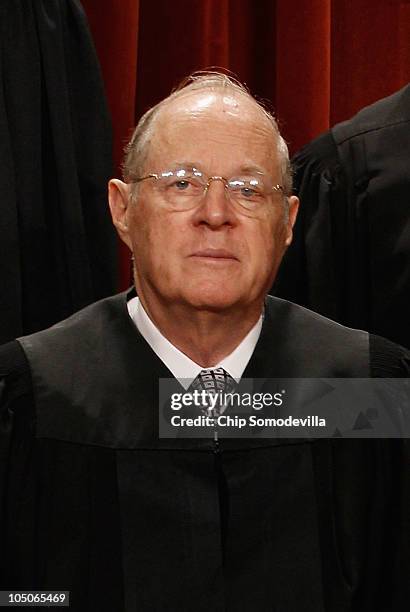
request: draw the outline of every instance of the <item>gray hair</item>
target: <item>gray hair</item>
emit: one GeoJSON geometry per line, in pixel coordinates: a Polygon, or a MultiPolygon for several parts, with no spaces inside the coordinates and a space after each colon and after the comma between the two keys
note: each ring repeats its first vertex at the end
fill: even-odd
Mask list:
{"type": "Polygon", "coordinates": [[[277,122],[272,114],[256,99],[252,96],[247,88],[236,79],[221,72],[213,71],[199,71],[185,78],[169,96],[148,110],[140,119],[129,142],[125,148],[125,155],[123,165],[124,181],[131,182],[141,176],[148,151],[148,146],[151,139],[154,120],[163,106],[191,91],[196,91],[222,88],[234,93],[240,93],[252,101],[269,121],[277,138],[277,150],[281,166],[282,181],[284,196],[290,196],[292,192],[292,173],[287,144],[280,133],[277,122]]]}

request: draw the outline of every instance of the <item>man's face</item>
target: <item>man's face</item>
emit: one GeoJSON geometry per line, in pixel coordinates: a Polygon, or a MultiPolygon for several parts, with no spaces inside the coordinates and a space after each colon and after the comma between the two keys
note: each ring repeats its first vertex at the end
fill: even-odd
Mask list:
{"type": "MultiPolygon", "coordinates": [[[[136,196],[127,208],[125,240],[132,250],[135,258],[137,292],[149,306],[151,299],[163,305],[180,304],[199,310],[222,311],[261,303],[272,282],[285,249],[291,238],[291,230],[298,202],[291,202],[290,221],[286,222],[281,193],[273,193],[266,206],[254,216],[241,211],[230,202],[223,181],[212,181],[205,195],[192,210],[171,210],[155,180],[149,179],[139,184],[136,196]]],[[[190,92],[165,106],[160,112],[153,128],[143,174],[157,173],[183,165],[198,168],[208,176],[221,176],[229,178],[243,174],[245,168],[255,168],[270,176],[274,184],[281,183],[275,136],[268,120],[245,96],[207,92],[190,92]]]]}

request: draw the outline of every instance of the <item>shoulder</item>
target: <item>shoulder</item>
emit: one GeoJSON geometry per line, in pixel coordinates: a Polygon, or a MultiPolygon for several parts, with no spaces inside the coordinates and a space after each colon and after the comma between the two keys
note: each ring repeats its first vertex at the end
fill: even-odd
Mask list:
{"type": "Polygon", "coordinates": [[[361,109],[357,114],[347,120],[334,125],[331,130],[318,136],[296,153],[292,160],[295,173],[295,188],[296,192],[312,189],[317,191],[316,178],[334,187],[343,186],[345,166],[349,166],[355,162],[349,147],[367,135],[371,138],[376,137],[382,130],[388,130],[391,135],[403,132],[403,126],[410,125],[410,84],[395,93],[361,109]]]}
{"type": "Polygon", "coordinates": [[[308,309],[294,303],[268,295],[265,303],[266,309],[267,327],[271,337],[277,341],[282,337],[282,344],[290,341],[299,355],[303,352],[309,355],[309,365],[317,362],[321,368],[323,361],[332,362],[334,370],[340,372],[346,371],[346,365],[351,365],[353,371],[361,372],[362,376],[383,377],[408,377],[410,372],[410,351],[405,348],[379,336],[372,335],[365,331],[347,327],[308,309]]]}
{"type": "Polygon", "coordinates": [[[77,346],[97,341],[107,326],[120,325],[127,321],[127,310],[126,306],[127,291],[119,294],[106,298],[89,305],[66,319],[45,330],[17,339],[28,357],[36,350],[50,350],[54,347],[58,348],[60,353],[64,346],[68,351],[71,346],[75,351],[77,346]]]}
{"type": "Polygon", "coordinates": [[[410,122],[410,84],[400,90],[362,109],[350,119],[334,126],[331,131],[337,145],[341,145],[346,141],[364,134],[386,128],[390,128],[396,125],[410,122]]]}
{"type": "Polygon", "coordinates": [[[109,327],[127,325],[126,292],[99,301],[90,305],[62,321],[47,329],[18,339],[0,346],[0,387],[3,403],[6,396],[7,398],[33,394],[33,368],[35,364],[43,364],[45,368],[58,372],[63,372],[70,367],[75,369],[76,363],[80,368],[79,356],[81,352],[86,355],[100,352],[104,336],[103,331],[109,327]]]}
{"type": "Polygon", "coordinates": [[[283,371],[292,372],[292,376],[311,377],[349,377],[354,376],[365,377],[369,376],[369,336],[367,332],[349,328],[294,303],[274,297],[268,296],[265,310],[264,331],[268,349],[276,358],[279,354],[283,371]]]}
{"type": "Polygon", "coordinates": [[[368,343],[368,334],[366,331],[350,328],[343,325],[318,313],[290,301],[268,295],[265,302],[266,308],[266,312],[272,321],[281,320],[284,324],[288,334],[294,333],[303,334],[307,337],[313,336],[319,332],[330,334],[329,338],[359,338],[368,343]]]}

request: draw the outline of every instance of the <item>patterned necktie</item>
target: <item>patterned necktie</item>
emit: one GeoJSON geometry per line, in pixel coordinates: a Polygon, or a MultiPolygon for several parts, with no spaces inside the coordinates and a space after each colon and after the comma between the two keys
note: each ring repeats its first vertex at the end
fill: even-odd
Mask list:
{"type": "MultiPolygon", "coordinates": [[[[236,390],[237,384],[233,377],[221,367],[208,370],[202,370],[197,376],[191,384],[189,388],[190,391],[205,391],[212,394],[220,393],[222,398],[224,393],[230,393],[236,390]]],[[[216,416],[224,411],[226,406],[223,404],[217,404],[214,411],[205,405],[202,411],[209,416],[216,416]]]]}

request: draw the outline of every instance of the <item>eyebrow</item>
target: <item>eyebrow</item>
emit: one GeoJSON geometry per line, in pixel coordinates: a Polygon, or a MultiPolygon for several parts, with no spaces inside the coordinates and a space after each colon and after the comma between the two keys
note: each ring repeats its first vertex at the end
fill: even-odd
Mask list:
{"type": "Polygon", "coordinates": [[[173,163],[171,167],[175,168],[177,167],[194,168],[198,168],[199,166],[199,164],[195,162],[191,161],[185,161],[187,160],[183,161],[177,161],[173,163]]]}
{"type": "MultiPolygon", "coordinates": [[[[266,175],[270,174],[265,169],[260,166],[256,165],[243,165],[236,171],[231,175],[233,176],[237,174],[246,173],[250,173],[254,174],[254,173],[266,175]]],[[[198,162],[190,161],[176,161],[169,167],[173,169],[177,167],[196,168],[202,170],[202,166],[198,162]]]]}
{"type": "Polygon", "coordinates": [[[241,172],[245,172],[263,174],[268,174],[266,170],[260,166],[254,165],[244,165],[246,166],[241,166],[240,171],[241,172]]]}

